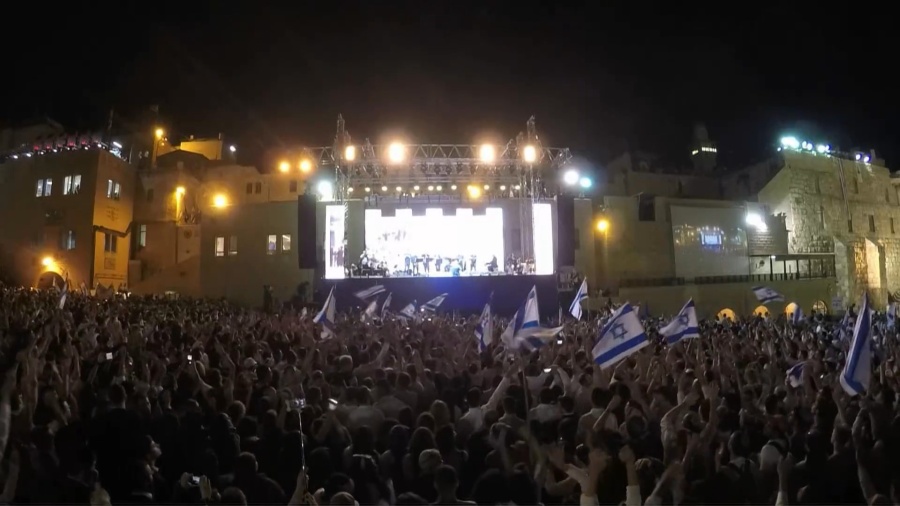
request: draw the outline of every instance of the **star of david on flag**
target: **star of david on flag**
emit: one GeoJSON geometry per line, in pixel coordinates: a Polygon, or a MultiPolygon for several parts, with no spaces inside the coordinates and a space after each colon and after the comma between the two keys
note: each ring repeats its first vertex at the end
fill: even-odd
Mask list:
{"type": "Polygon", "coordinates": [[[602,368],[610,367],[649,344],[645,331],[636,313],[630,304],[626,303],[617,310],[600,330],[596,343],[592,351],[592,356],[595,362],[602,368]]]}
{"type": "Polygon", "coordinates": [[[683,339],[699,337],[699,327],[694,304],[692,299],[689,300],[672,321],[660,330],[660,334],[666,337],[669,345],[674,344],[683,339]]]}

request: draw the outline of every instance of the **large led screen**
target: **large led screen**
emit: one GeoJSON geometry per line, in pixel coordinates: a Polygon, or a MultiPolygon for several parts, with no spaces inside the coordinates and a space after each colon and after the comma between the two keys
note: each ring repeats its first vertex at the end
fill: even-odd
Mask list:
{"type": "Polygon", "coordinates": [[[480,275],[504,272],[503,208],[487,208],[484,214],[475,214],[471,208],[463,208],[443,210],[439,208],[426,208],[423,214],[413,213],[412,209],[398,208],[391,217],[383,214],[381,209],[367,209],[365,213],[365,229],[366,261],[374,270],[373,275],[402,276],[453,276],[480,275]]]}
{"type": "Polygon", "coordinates": [[[533,241],[535,268],[535,273],[539,275],[553,274],[554,270],[554,256],[553,223],[552,206],[548,203],[535,203],[533,206],[533,241]]]}
{"type": "Polygon", "coordinates": [[[329,279],[339,279],[345,277],[345,205],[327,205],[325,208],[325,231],[324,244],[325,266],[325,277],[329,279]]]}
{"type": "Polygon", "coordinates": [[[678,206],[671,206],[671,214],[676,276],[688,279],[707,276],[723,276],[748,275],[750,266],[749,262],[745,210],[740,208],[709,208],[678,206]]]}

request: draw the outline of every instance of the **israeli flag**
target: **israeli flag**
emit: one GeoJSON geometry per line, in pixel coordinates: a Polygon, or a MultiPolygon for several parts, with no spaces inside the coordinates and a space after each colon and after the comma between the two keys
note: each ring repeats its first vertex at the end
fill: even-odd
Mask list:
{"type": "Polygon", "coordinates": [[[795,303],[795,307],[794,311],[791,316],[791,323],[794,325],[799,325],[803,323],[804,319],[804,315],[801,307],[795,303]]]}
{"type": "Polygon", "coordinates": [[[67,297],[68,291],[68,283],[67,281],[62,285],[61,295],[59,303],[59,309],[63,309],[65,305],[67,297]]]}
{"type": "Polygon", "coordinates": [[[887,328],[893,331],[896,327],[896,321],[897,303],[893,302],[889,304],[887,311],[887,328]]]}
{"type": "Polygon", "coordinates": [[[836,332],[838,337],[841,341],[846,340],[850,335],[851,325],[850,314],[850,310],[845,311],[845,312],[841,322],[838,327],[836,332]]]}
{"type": "Polygon", "coordinates": [[[694,303],[692,299],[690,299],[683,307],[673,320],[659,331],[661,335],[666,336],[668,345],[672,345],[683,339],[699,337],[699,326],[694,303]]]}
{"type": "Polygon", "coordinates": [[[369,288],[356,292],[354,295],[361,300],[365,301],[382,293],[386,291],[385,287],[382,285],[376,285],[369,288]]]}
{"type": "Polygon", "coordinates": [[[389,293],[384,302],[381,309],[381,316],[382,320],[384,320],[389,309],[392,297],[392,293],[389,293]]]}
{"type": "Polygon", "coordinates": [[[448,295],[447,293],[443,293],[427,302],[421,307],[421,311],[426,312],[432,313],[436,312],[437,308],[444,302],[448,295]]]}
{"type": "Polygon", "coordinates": [[[492,318],[490,302],[485,304],[478,323],[475,328],[475,335],[478,341],[480,351],[484,351],[493,341],[493,320],[492,318]]]}
{"type": "Polygon", "coordinates": [[[407,319],[416,319],[416,301],[414,300],[403,308],[399,313],[400,316],[407,319]]]}
{"type": "Polygon", "coordinates": [[[787,372],[787,378],[790,386],[794,388],[798,388],[802,385],[802,381],[803,369],[805,365],[805,362],[800,362],[790,368],[787,372]]]}
{"type": "Polygon", "coordinates": [[[373,299],[369,304],[365,311],[361,316],[361,321],[364,322],[373,320],[377,309],[377,299],[373,299]]]}
{"type": "Polygon", "coordinates": [[[335,312],[336,306],[334,294],[335,287],[333,286],[320,312],[314,317],[313,321],[314,323],[321,324],[323,329],[321,335],[322,339],[332,336],[336,337],[335,328],[335,312]]]}
{"type": "Polygon", "coordinates": [[[601,329],[596,343],[592,351],[592,356],[595,362],[602,368],[610,367],[649,344],[645,331],[636,313],[630,304],[626,303],[615,312],[601,329]]]}
{"type": "Polygon", "coordinates": [[[867,294],[864,294],[862,306],[857,317],[852,342],[844,368],[840,376],[840,384],[850,396],[861,395],[868,389],[871,377],[872,329],[872,317],[867,294]]]}
{"type": "Polygon", "coordinates": [[[509,348],[518,350],[524,347],[529,350],[540,348],[548,344],[557,334],[563,330],[562,326],[554,328],[541,328],[539,322],[539,313],[536,286],[532,287],[524,303],[517,311],[504,333],[502,338],[509,348]]]}
{"type": "Polygon", "coordinates": [[[752,288],[752,290],[757,298],[762,304],[766,304],[770,302],[777,301],[784,301],[784,296],[771,288],[763,286],[757,286],[752,288]]]}
{"type": "Polygon", "coordinates": [[[587,280],[585,278],[577,291],[569,309],[569,313],[578,320],[580,320],[582,315],[581,301],[588,299],[588,291],[587,280]]]}

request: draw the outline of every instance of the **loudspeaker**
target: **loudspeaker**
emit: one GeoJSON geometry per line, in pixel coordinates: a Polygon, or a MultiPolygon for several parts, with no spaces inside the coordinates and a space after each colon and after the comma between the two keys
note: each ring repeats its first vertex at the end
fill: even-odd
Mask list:
{"type": "Polygon", "coordinates": [[[561,195],[557,197],[557,219],[558,247],[557,256],[558,260],[557,267],[574,266],[575,262],[575,227],[574,196],[561,195]]]}
{"type": "Polygon", "coordinates": [[[297,243],[298,265],[300,269],[316,269],[317,265],[317,218],[316,214],[317,200],[315,194],[306,194],[298,196],[297,243]]]}

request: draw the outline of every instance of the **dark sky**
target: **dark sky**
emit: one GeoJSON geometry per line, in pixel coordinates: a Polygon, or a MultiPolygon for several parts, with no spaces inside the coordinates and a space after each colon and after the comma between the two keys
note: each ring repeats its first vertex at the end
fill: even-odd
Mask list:
{"type": "MultiPolygon", "coordinates": [[[[897,47],[888,13],[842,14],[818,2],[657,2],[671,7],[660,11],[655,2],[436,0],[397,1],[277,0],[252,1],[123,2],[88,8],[38,3],[33,12],[9,17],[1,37],[7,54],[0,121],[17,122],[44,114],[75,128],[103,125],[110,108],[135,120],[156,103],[169,131],[210,137],[221,131],[235,141],[244,160],[253,163],[256,153],[281,146],[331,144],[336,116],[341,112],[354,139],[376,141],[400,133],[413,142],[469,143],[493,135],[505,141],[524,128],[524,121],[533,113],[545,145],[566,146],[598,164],[629,146],[684,157],[694,121],[704,121],[718,143],[722,161],[732,167],[762,157],[783,132],[843,147],[874,148],[890,162],[900,162],[900,151],[894,145],[898,100],[891,72],[897,47]]],[[[865,12],[857,1],[853,12],[865,12]]]]}

